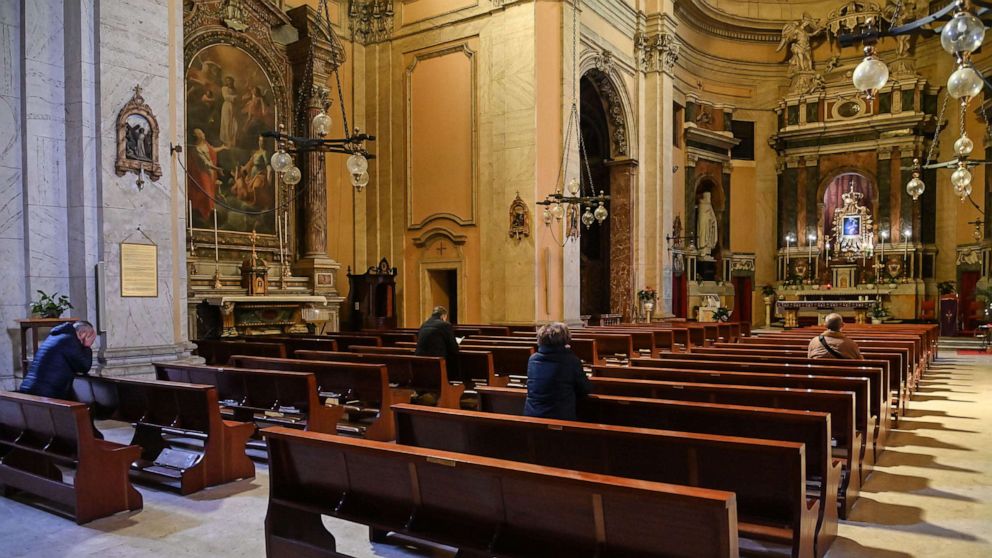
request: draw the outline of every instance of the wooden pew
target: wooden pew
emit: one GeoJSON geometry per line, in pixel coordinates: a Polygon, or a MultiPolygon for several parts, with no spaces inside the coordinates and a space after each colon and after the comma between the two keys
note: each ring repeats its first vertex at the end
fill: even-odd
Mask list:
{"type": "Polygon", "coordinates": [[[155,363],[156,379],[161,380],[210,385],[217,388],[217,395],[226,412],[236,421],[253,423],[260,427],[276,424],[285,425],[317,432],[334,433],[344,411],[343,407],[321,405],[314,374],[180,364],[176,363],[155,363]]]}
{"type": "MultiPolygon", "coordinates": [[[[890,361],[890,370],[892,374],[890,382],[893,390],[897,390],[895,404],[901,417],[909,398],[909,389],[908,385],[909,377],[905,352],[864,347],[861,354],[870,360],[881,359],[890,361]]],[[[760,342],[760,337],[750,337],[738,344],[726,343],[717,343],[711,348],[721,350],[739,350],[743,349],[750,350],[771,351],[778,354],[793,356],[805,356],[807,352],[807,347],[801,344],[792,343],[788,344],[779,344],[769,341],[760,342]]],[[[848,359],[840,359],[848,363],[848,359]]]]}
{"type": "Polygon", "coordinates": [[[729,491],[735,493],[740,516],[749,520],[738,522],[739,539],[750,539],[781,546],[793,557],[813,557],[818,501],[806,498],[805,446],[801,443],[773,441],[615,426],[477,412],[396,405],[398,444],[475,455],[636,479],[729,491]]]}
{"type": "MultiPolygon", "coordinates": [[[[528,336],[506,337],[481,336],[466,339],[462,344],[494,346],[528,346],[537,347],[536,334],[532,334],[528,336]]],[[[573,352],[587,365],[606,363],[599,355],[597,344],[594,339],[573,338],[569,344],[573,352]]]]}
{"type": "MultiPolygon", "coordinates": [[[[467,374],[469,379],[476,384],[482,383],[487,385],[504,386],[508,384],[509,380],[508,376],[500,376],[496,374],[492,350],[479,348],[479,350],[461,349],[458,354],[459,368],[463,375],[467,374]]],[[[415,348],[406,346],[375,347],[365,346],[354,346],[348,348],[350,352],[374,354],[398,354],[413,355],[415,348]]]]}
{"type": "Polygon", "coordinates": [[[878,391],[882,395],[891,417],[897,415],[902,391],[899,387],[898,373],[893,372],[892,360],[875,358],[871,354],[864,360],[856,363],[846,359],[809,359],[806,352],[751,349],[743,348],[699,348],[690,353],[679,355],[663,355],[658,358],[677,358],[681,360],[734,361],[761,364],[779,364],[793,366],[808,366],[842,368],[853,366],[881,370],[884,379],[878,389],[873,386],[873,392],[878,391]],[[895,400],[890,396],[896,394],[895,400]]]}
{"type": "Polygon", "coordinates": [[[788,389],[840,391],[854,393],[854,423],[861,444],[855,447],[860,465],[862,485],[875,464],[874,446],[877,419],[870,411],[869,401],[872,397],[868,378],[862,377],[799,375],[765,372],[736,372],[711,369],[693,369],[642,367],[604,367],[592,369],[593,377],[606,378],[633,379],[669,382],[684,382],[736,386],[756,386],[788,389]]]}
{"type": "Polygon", "coordinates": [[[390,331],[362,330],[361,334],[371,334],[380,338],[384,346],[394,346],[399,342],[416,342],[417,338],[417,334],[416,331],[390,331]]]}
{"type": "Polygon", "coordinates": [[[448,379],[446,366],[443,358],[422,356],[334,352],[300,351],[294,355],[300,359],[387,365],[390,384],[396,387],[408,389],[421,393],[437,394],[437,405],[449,408],[459,408],[461,396],[465,389],[464,385],[451,383],[448,379]]]}
{"type": "Polygon", "coordinates": [[[678,382],[591,377],[593,393],[599,394],[661,399],[677,399],[681,400],[827,412],[831,414],[832,432],[837,445],[834,455],[842,460],[844,467],[840,488],[842,511],[841,518],[845,518],[855,502],[855,497],[860,491],[861,482],[870,472],[870,464],[862,460],[864,443],[862,435],[855,429],[855,397],[853,392],[825,390],[791,390],[767,387],[678,382]]]}
{"type": "Polygon", "coordinates": [[[76,376],[72,389],[75,400],[90,406],[95,418],[116,420],[131,423],[135,429],[131,444],[141,447],[141,456],[132,463],[132,475],[138,480],[145,480],[174,487],[185,495],[213,486],[255,476],[254,464],[245,453],[246,445],[254,430],[251,424],[222,420],[216,389],[212,386],[163,381],[76,376]],[[180,448],[175,448],[169,439],[177,436],[184,438],[194,437],[203,441],[202,451],[192,452],[186,443],[180,448]]]}
{"type": "Polygon", "coordinates": [[[282,358],[287,356],[285,346],[281,343],[261,342],[247,342],[243,340],[211,339],[201,339],[192,341],[197,345],[196,354],[204,358],[207,365],[226,365],[231,355],[236,354],[282,358]]]}
{"type": "Polygon", "coordinates": [[[0,392],[0,495],[9,496],[19,490],[41,498],[52,504],[47,507],[82,524],[123,511],[141,510],[143,504],[142,497],[132,486],[129,476],[130,464],[141,455],[141,447],[131,445],[127,446],[95,438],[89,412],[86,404],[11,392],[0,392]],[[74,475],[71,484],[66,481],[59,467],[74,469],[74,475]]]}
{"type": "Polygon", "coordinates": [[[375,540],[387,531],[458,548],[458,555],[469,558],[496,557],[689,556],[730,558],[738,555],[736,500],[732,493],[662,484],[378,442],[273,428],[264,432],[269,445],[271,488],[265,526],[267,557],[303,557],[314,558],[347,556],[337,551],[334,537],[321,523],[321,514],[369,525],[375,540]]]}
{"type": "MultiPolygon", "coordinates": [[[[837,527],[839,485],[842,463],[831,456],[831,421],[828,413],[682,401],[593,395],[579,400],[577,410],[579,420],[591,423],[784,441],[802,443],[806,449],[806,478],[818,486],[817,554],[822,555],[836,537],[837,527]]],[[[481,411],[513,415],[523,415],[526,390],[507,388],[479,388],[481,411]]]]}
{"type": "Polygon", "coordinates": [[[409,402],[413,391],[400,388],[390,389],[387,366],[378,364],[344,363],[317,360],[281,359],[241,356],[232,356],[231,364],[239,368],[309,373],[315,376],[319,396],[326,402],[327,398],[332,398],[332,404],[342,406],[347,420],[337,425],[337,431],[359,435],[369,439],[387,441],[395,439],[395,427],[391,407],[392,403],[409,402]]]}
{"type": "MultiPolygon", "coordinates": [[[[858,423],[872,441],[872,463],[877,462],[878,455],[884,447],[890,427],[889,421],[890,415],[887,378],[882,368],[862,366],[864,361],[848,361],[848,366],[825,366],[814,364],[785,364],[736,360],[732,355],[712,356],[694,353],[660,355],[657,359],[635,359],[630,362],[632,367],[676,369],[680,372],[695,372],[707,375],[715,373],[739,379],[725,383],[744,383],[750,385],[773,385],[815,388],[817,384],[823,389],[849,390],[857,392],[857,397],[863,401],[856,406],[859,416],[858,423]],[[736,376],[741,373],[771,374],[790,379],[789,383],[766,382],[762,377],[736,376]],[[809,377],[828,377],[842,380],[839,384],[826,380],[804,381],[809,377]],[[844,380],[854,380],[850,386],[844,387],[844,380]],[[861,387],[865,381],[867,386],[861,387]]],[[[702,379],[689,381],[708,381],[702,379]]]]}
{"type": "Polygon", "coordinates": [[[275,343],[282,344],[285,348],[285,357],[279,357],[275,355],[248,353],[237,353],[237,354],[275,358],[284,358],[290,356],[297,350],[317,350],[334,351],[338,350],[338,342],[334,339],[310,337],[288,336],[258,336],[256,337],[247,337],[243,338],[246,342],[255,343],[275,343]]]}
{"type": "MultiPolygon", "coordinates": [[[[907,366],[907,383],[910,390],[915,390],[916,383],[921,376],[926,366],[916,340],[902,340],[882,339],[850,335],[849,337],[855,341],[863,354],[874,349],[892,350],[902,352],[907,366]]],[[[800,332],[795,334],[762,335],[756,338],[767,343],[784,344],[799,346],[807,346],[809,341],[820,332],[800,332]]]]}

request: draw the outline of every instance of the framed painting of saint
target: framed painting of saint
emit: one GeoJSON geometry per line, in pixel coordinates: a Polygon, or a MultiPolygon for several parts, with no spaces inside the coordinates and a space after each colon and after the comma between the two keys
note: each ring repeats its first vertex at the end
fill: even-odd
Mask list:
{"type": "Polygon", "coordinates": [[[843,236],[856,237],[861,235],[861,219],[859,215],[847,215],[843,217],[843,236]]]}
{"type": "Polygon", "coordinates": [[[274,148],[273,140],[260,137],[262,133],[276,128],[278,104],[275,100],[272,83],[263,68],[249,52],[230,44],[214,44],[201,49],[190,58],[186,74],[187,187],[191,209],[192,228],[213,228],[215,210],[218,228],[223,231],[247,234],[254,230],[261,234],[276,234],[275,213],[278,195],[274,173],[268,163],[274,148]]]}

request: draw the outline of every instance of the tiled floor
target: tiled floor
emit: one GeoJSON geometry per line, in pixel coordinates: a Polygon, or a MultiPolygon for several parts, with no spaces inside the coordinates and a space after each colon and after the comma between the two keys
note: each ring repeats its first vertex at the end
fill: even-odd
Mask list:
{"type": "MultiPolygon", "coordinates": [[[[907,412],[890,437],[888,448],[864,488],[850,520],[843,523],[829,557],[934,558],[992,557],[992,357],[955,356],[952,351],[946,351],[942,359],[928,375],[907,412]]],[[[96,556],[107,557],[195,556],[251,558],[264,555],[263,525],[268,487],[267,468],[260,464],[255,480],[235,483],[186,497],[140,485],[145,507],[141,512],[108,518],[81,526],[21,503],[0,498],[0,557],[27,557],[96,556]]],[[[369,544],[365,527],[329,519],[325,522],[338,539],[338,550],[358,558],[426,555],[394,546],[369,544]]],[[[112,438],[128,437],[127,428],[109,431],[112,438]]]]}

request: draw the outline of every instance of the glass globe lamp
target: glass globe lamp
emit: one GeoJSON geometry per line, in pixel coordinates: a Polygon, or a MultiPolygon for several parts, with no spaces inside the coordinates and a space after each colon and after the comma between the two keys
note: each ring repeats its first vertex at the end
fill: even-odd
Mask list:
{"type": "Polygon", "coordinates": [[[969,65],[961,65],[958,69],[949,76],[947,84],[948,94],[957,99],[967,100],[977,95],[981,92],[984,83],[980,75],[969,65]]]}
{"type": "Polygon", "coordinates": [[[919,197],[925,190],[925,184],[919,177],[914,175],[914,177],[907,183],[906,188],[907,193],[911,196],[915,202],[919,197]]]}
{"type": "Polygon", "coordinates": [[[553,220],[553,216],[550,210],[546,207],[542,213],[542,219],[546,225],[550,225],[553,220]]]}
{"type": "Polygon", "coordinates": [[[967,134],[966,132],[962,132],[961,136],[954,142],[954,149],[956,154],[961,157],[968,157],[973,151],[974,147],[974,143],[967,134]]]}
{"type": "Polygon", "coordinates": [[[595,221],[595,217],[591,209],[587,206],[581,218],[582,223],[587,229],[590,228],[595,221]]]}
{"type": "Polygon", "coordinates": [[[580,182],[578,178],[573,178],[568,182],[567,187],[567,191],[573,196],[578,195],[580,188],[580,182]]]}
{"type": "Polygon", "coordinates": [[[985,26],[979,18],[967,11],[958,11],[952,18],[941,30],[941,44],[945,51],[953,55],[966,52],[971,53],[978,49],[982,44],[985,33],[985,26]]]}
{"type": "Polygon", "coordinates": [[[368,172],[363,172],[353,177],[352,185],[360,192],[364,187],[368,185],[370,178],[368,172]]]}
{"type": "Polygon", "coordinates": [[[594,214],[595,219],[601,224],[608,216],[608,212],[605,207],[604,202],[600,201],[598,207],[595,209],[594,214]]]}
{"type": "Polygon", "coordinates": [[[322,109],[321,112],[314,116],[311,123],[311,127],[314,133],[318,136],[323,137],[329,134],[331,129],[332,121],[331,117],[322,109]]]}
{"type": "Polygon", "coordinates": [[[349,156],[346,162],[346,166],[350,174],[356,177],[367,171],[368,167],[368,161],[361,153],[354,153],[349,156]]]}
{"type": "Polygon", "coordinates": [[[889,76],[889,70],[885,63],[875,56],[874,48],[869,46],[865,48],[866,58],[855,68],[852,81],[856,89],[863,92],[868,99],[873,98],[876,92],[880,89],[887,83],[889,76]]]}
{"type": "Polygon", "coordinates": [[[967,196],[971,191],[972,175],[965,165],[963,163],[951,174],[951,182],[956,192],[963,191],[966,187],[969,193],[963,195],[967,196]]]}
{"type": "Polygon", "coordinates": [[[298,184],[301,180],[302,174],[299,168],[293,165],[288,168],[284,171],[282,179],[285,184],[292,185],[298,184]]]}
{"type": "Polygon", "coordinates": [[[273,154],[270,160],[270,164],[273,170],[277,172],[283,172],[292,165],[292,157],[282,149],[280,149],[273,154]]]}
{"type": "Polygon", "coordinates": [[[550,211],[552,215],[555,219],[560,221],[563,217],[564,213],[564,210],[561,204],[557,203],[551,207],[550,211]]]}
{"type": "Polygon", "coordinates": [[[960,185],[956,184],[954,186],[954,193],[960,197],[962,202],[971,195],[972,191],[972,186],[970,182],[960,185]]]}

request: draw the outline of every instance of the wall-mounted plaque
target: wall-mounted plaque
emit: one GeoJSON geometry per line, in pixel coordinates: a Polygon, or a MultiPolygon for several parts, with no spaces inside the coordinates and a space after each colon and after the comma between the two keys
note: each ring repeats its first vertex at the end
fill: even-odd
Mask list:
{"type": "Polygon", "coordinates": [[[120,243],[121,297],[158,297],[157,246],[153,244],[120,243]]]}

